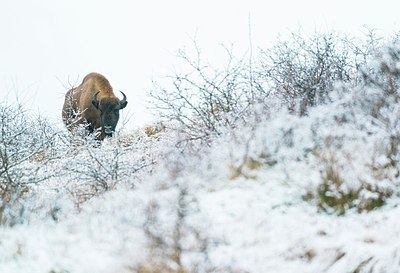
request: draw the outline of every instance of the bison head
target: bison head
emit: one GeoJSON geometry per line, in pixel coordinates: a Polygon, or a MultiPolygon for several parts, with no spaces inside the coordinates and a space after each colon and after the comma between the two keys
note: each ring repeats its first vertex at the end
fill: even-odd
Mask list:
{"type": "Polygon", "coordinates": [[[93,98],[92,103],[100,112],[100,117],[101,129],[104,134],[108,136],[112,135],[118,122],[119,118],[119,110],[125,108],[127,104],[126,95],[121,91],[123,98],[121,101],[116,97],[104,97],[99,100],[97,98],[98,92],[94,94],[93,98]]]}

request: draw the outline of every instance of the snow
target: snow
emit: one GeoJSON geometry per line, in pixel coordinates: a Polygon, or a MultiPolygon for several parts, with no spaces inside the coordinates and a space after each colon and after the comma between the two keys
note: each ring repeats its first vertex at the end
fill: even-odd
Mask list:
{"type": "MultiPolygon", "coordinates": [[[[47,178],[31,186],[19,205],[11,208],[8,213],[18,220],[12,224],[0,226],[0,272],[54,272],[93,272],[106,273],[139,271],[140,266],[176,268],[180,265],[189,272],[364,272],[400,272],[400,222],[398,166],[391,166],[390,142],[399,132],[398,118],[400,111],[398,104],[387,99],[387,105],[376,106],[384,96],[375,89],[366,87],[347,87],[346,93],[338,86],[333,102],[310,109],[309,116],[297,117],[284,110],[272,109],[262,121],[250,122],[234,129],[227,129],[207,145],[195,144],[186,150],[180,146],[181,135],[167,128],[156,137],[147,135],[140,129],[121,135],[98,146],[89,144],[77,145],[59,142],[56,150],[57,158],[46,163],[36,178],[47,178]],[[359,197],[342,212],[326,205],[321,207],[318,191],[326,183],[330,183],[326,196],[338,198],[352,192],[359,192],[359,197]],[[365,201],[380,198],[382,192],[385,204],[370,211],[358,209],[365,201]],[[329,171],[339,174],[336,182],[329,171]]],[[[32,161],[30,165],[45,163],[32,161]]]]}

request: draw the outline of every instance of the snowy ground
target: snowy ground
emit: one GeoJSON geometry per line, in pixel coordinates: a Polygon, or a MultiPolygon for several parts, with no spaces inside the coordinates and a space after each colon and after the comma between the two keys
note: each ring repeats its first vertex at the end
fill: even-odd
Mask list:
{"type": "MultiPolygon", "coordinates": [[[[308,117],[299,118],[284,112],[277,112],[265,118],[265,122],[228,132],[213,142],[211,146],[201,148],[198,154],[180,153],[174,147],[176,135],[168,130],[158,138],[149,137],[139,130],[128,134],[132,139],[121,143],[109,141],[98,147],[72,152],[45,167],[45,172],[58,174],[32,187],[25,201],[19,224],[0,227],[0,272],[49,273],[74,272],[178,272],[179,267],[189,272],[400,272],[400,212],[397,185],[396,167],[384,167],[388,160],[387,147],[393,129],[397,129],[398,106],[392,104],[386,114],[397,122],[391,127],[383,127],[368,113],[374,104],[373,99],[360,104],[359,92],[349,92],[331,104],[314,109],[308,117]],[[380,189],[389,189],[391,193],[385,200],[384,205],[371,211],[358,213],[357,202],[342,215],[332,208],[320,209],[315,191],[323,181],[330,163],[345,182],[338,187],[345,192],[366,183],[380,189]],[[74,164],[80,169],[99,168],[94,172],[101,175],[104,170],[94,163],[86,163],[93,159],[93,151],[95,156],[109,161],[116,158],[118,176],[109,178],[112,187],[104,193],[100,192],[82,201],[83,193],[93,192],[95,183],[89,179],[93,173],[77,174],[74,164]],[[306,199],[307,193],[315,194],[306,199]]],[[[364,187],[359,197],[367,198],[379,192],[364,187]]]]}
{"type": "MultiPolygon", "coordinates": [[[[400,178],[400,112],[398,88],[394,91],[392,78],[388,91],[384,89],[387,79],[382,77],[384,84],[352,86],[342,84],[330,93],[332,102],[309,109],[308,115],[301,117],[288,113],[272,97],[267,109],[255,107],[237,128],[219,128],[220,134],[202,142],[185,142],[185,134],[163,127],[155,136],[142,129],[122,134],[99,145],[71,142],[64,130],[55,135],[51,147],[14,168],[15,181],[20,181],[20,196],[5,196],[18,202],[0,202],[0,273],[123,273],[252,272],[274,272],[278,273],[301,272],[352,272],[391,273],[400,272],[400,178]],[[1,213],[5,203],[7,208],[1,213]]],[[[396,60],[391,76],[400,76],[396,60]]],[[[10,150],[17,159],[18,152],[30,150],[22,145],[22,150],[10,150]]],[[[10,139],[16,147],[25,139],[10,139]]],[[[17,115],[23,123],[23,116],[17,115]]]]}

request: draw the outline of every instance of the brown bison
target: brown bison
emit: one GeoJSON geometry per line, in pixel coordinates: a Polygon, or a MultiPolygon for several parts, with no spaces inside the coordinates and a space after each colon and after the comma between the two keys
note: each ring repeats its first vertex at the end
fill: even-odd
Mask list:
{"type": "Polygon", "coordinates": [[[114,132],[119,119],[119,110],[125,108],[127,104],[126,95],[121,91],[123,98],[122,100],[116,97],[108,80],[103,75],[96,73],[90,73],[85,77],[80,85],[68,91],[65,96],[65,101],[63,106],[62,115],[63,120],[67,127],[71,132],[75,132],[80,125],[84,125],[89,133],[100,132],[97,136],[97,139],[102,140],[107,136],[111,136],[114,132]]]}

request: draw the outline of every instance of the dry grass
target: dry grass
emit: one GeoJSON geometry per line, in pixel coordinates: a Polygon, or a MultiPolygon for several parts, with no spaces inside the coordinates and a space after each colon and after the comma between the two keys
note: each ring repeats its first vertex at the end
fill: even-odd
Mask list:
{"type": "Polygon", "coordinates": [[[133,272],[140,273],[193,273],[195,272],[179,267],[173,268],[172,266],[167,264],[166,262],[162,262],[158,263],[153,261],[149,261],[151,262],[144,263],[133,269],[133,272]]]}
{"type": "Polygon", "coordinates": [[[164,133],[166,128],[164,124],[160,122],[155,124],[154,125],[146,126],[144,130],[146,135],[149,137],[153,137],[154,138],[159,139],[163,133],[164,133]]]}
{"type": "MultiPolygon", "coordinates": [[[[347,181],[348,178],[344,175],[347,170],[342,169],[344,164],[340,165],[333,149],[328,149],[327,151],[318,153],[315,154],[322,166],[321,171],[321,181],[315,190],[308,191],[303,197],[306,200],[315,202],[318,208],[323,211],[333,213],[340,215],[344,215],[347,211],[352,209],[360,213],[374,210],[384,205],[389,197],[392,196],[393,192],[386,188],[381,187],[377,184],[371,184],[359,178],[355,181],[347,181]]],[[[371,170],[373,177],[376,170],[371,170]]],[[[351,160],[351,158],[341,159],[344,160],[351,160]]],[[[346,162],[346,164],[351,164],[351,162],[346,162]]]]}

